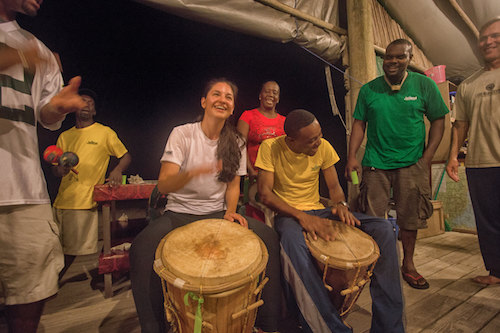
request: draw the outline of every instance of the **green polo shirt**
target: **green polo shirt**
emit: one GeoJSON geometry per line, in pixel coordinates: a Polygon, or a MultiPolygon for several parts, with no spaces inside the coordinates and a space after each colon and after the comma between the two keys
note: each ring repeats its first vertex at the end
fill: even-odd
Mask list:
{"type": "Polygon", "coordinates": [[[404,167],[415,164],[422,155],[425,144],[425,134],[424,114],[431,122],[446,115],[449,111],[443,100],[440,92],[435,82],[426,76],[413,72],[409,72],[407,77],[399,91],[392,91],[382,76],[375,79],[364,85],[360,90],[354,114],[354,118],[367,123],[367,143],[362,165],[386,170],[404,167]]]}

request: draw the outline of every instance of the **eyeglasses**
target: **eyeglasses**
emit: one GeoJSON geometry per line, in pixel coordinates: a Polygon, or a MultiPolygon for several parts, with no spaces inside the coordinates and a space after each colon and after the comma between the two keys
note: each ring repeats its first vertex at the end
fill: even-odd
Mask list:
{"type": "Polygon", "coordinates": [[[493,39],[500,39],[500,33],[495,33],[491,34],[483,36],[480,37],[479,42],[485,42],[491,37],[493,39]]]}

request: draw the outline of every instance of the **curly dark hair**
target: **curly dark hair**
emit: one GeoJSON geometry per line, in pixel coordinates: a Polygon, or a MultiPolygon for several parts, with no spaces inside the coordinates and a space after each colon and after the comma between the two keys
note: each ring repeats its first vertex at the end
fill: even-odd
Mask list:
{"type": "MultiPolygon", "coordinates": [[[[242,157],[241,150],[245,143],[243,138],[235,129],[233,116],[230,116],[225,122],[220,134],[217,147],[217,159],[222,160],[222,169],[218,175],[218,180],[227,183],[233,180],[239,167],[241,158],[242,157]]],[[[209,92],[216,83],[225,83],[229,85],[233,91],[234,101],[236,100],[238,89],[236,85],[231,81],[225,78],[216,78],[207,82],[203,91],[203,96],[206,98],[209,92]]]]}

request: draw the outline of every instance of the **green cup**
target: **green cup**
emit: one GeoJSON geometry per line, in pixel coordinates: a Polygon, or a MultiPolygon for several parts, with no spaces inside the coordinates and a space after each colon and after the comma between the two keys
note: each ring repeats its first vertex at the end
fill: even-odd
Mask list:
{"type": "Polygon", "coordinates": [[[358,175],[356,171],[356,170],[353,170],[351,173],[351,180],[354,185],[360,184],[359,183],[358,175]]]}

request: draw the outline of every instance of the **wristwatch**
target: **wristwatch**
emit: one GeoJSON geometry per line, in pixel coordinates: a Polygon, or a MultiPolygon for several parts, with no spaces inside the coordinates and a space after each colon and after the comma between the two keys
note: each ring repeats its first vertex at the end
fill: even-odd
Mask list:
{"type": "Polygon", "coordinates": [[[349,208],[349,204],[345,201],[340,201],[336,203],[336,206],[341,205],[347,208],[348,210],[349,208]]]}

